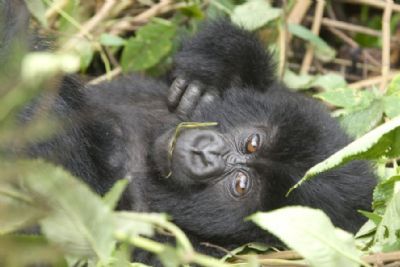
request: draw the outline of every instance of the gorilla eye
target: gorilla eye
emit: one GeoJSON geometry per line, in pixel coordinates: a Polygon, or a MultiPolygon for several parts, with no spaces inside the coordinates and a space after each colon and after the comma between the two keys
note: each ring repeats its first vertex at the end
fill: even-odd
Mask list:
{"type": "Polygon", "coordinates": [[[233,195],[237,197],[240,197],[246,194],[248,191],[250,187],[250,180],[248,176],[241,172],[238,172],[233,182],[233,195]]]}
{"type": "Polygon", "coordinates": [[[252,134],[247,140],[245,145],[246,151],[246,153],[250,154],[254,153],[259,149],[261,141],[260,139],[261,139],[259,134],[252,134]]]}

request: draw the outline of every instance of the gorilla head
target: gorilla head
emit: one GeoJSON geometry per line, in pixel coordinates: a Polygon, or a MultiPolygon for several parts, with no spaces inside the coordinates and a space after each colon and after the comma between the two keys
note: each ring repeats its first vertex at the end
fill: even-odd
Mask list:
{"type": "MultiPolygon", "coordinates": [[[[356,231],[364,220],[356,211],[360,209],[366,210],[370,209],[371,193],[374,183],[374,176],[365,162],[354,162],[344,167],[323,174],[299,188],[288,197],[285,197],[287,190],[299,180],[309,168],[326,158],[347,144],[349,140],[343,131],[320,104],[313,100],[288,90],[279,82],[271,82],[260,88],[250,84],[232,85],[219,92],[209,92],[205,89],[199,89],[198,99],[192,100],[193,106],[184,121],[205,122],[217,122],[216,126],[181,129],[176,135],[175,129],[170,129],[157,138],[152,155],[156,166],[160,173],[155,185],[151,192],[159,191],[155,194],[148,192],[151,205],[155,210],[168,212],[180,227],[204,241],[214,242],[225,246],[253,241],[274,242],[271,238],[250,223],[245,221],[246,217],[257,211],[267,211],[288,205],[304,205],[322,209],[327,213],[336,225],[352,232],[356,231]],[[176,141],[170,156],[170,143],[176,141]]],[[[195,82],[187,82],[181,101],[185,101],[185,94],[190,94],[194,87],[204,87],[197,79],[195,82]]],[[[177,110],[178,114],[183,118],[186,114],[177,110]]]]}

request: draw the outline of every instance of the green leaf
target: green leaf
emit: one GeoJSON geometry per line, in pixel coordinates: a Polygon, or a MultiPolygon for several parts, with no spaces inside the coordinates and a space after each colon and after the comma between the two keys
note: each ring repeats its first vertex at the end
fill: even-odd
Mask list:
{"type": "Polygon", "coordinates": [[[390,118],[393,118],[399,115],[400,115],[400,94],[391,94],[393,95],[388,95],[383,97],[383,101],[384,111],[386,115],[390,118]]]}
{"type": "Polygon", "coordinates": [[[331,90],[345,87],[347,84],[343,76],[333,73],[328,73],[326,74],[317,76],[315,80],[313,81],[312,86],[314,87],[318,87],[322,88],[326,90],[331,90]]]}
{"type": "Polygon", "coordinates": [[[192,18],[196,18],[196,19],[200,20],[204,18],[204,16],[203,12],[201,8],[198,4],[192,4],[190,5],[185,6],[181,8],[180,7],[180,11],[185,15],[192,18]]]}
{"type": "Polygon", "coordinates": [[[36,206],[45,208],[47,212],[47,216],[40,221],[42,231],[46,236],[48,240],[57,245],[65,251],[67,255],[98,260],[105,263],[110,257],[115,244],[113,237],[114,227],[114,221],[110,210],[103,202],[100,197],[91,191],[86,184],[76,179],[70,174],[59,167],[40,161],[19,161],[16,163],[0,162],[0,168],[3,173],[1,174],[10,177],[6,180],[20,185],[21,192],[31,196],[36,206]]]}
{"type": "Polygon", "coordinates": [[[261,0],[251,0],[236,7],[233,11],[231,18],[232,22],[246,29],[251,31],[255,30],[280,17],[282,10],[278,8],[273,8],[267,1],[261,0]]]}
{"type": "Polygon", "coordinates": [[[374,190],[373,195],[373,201],[372,205],[375,212],[382,215],[386,207],[386,205],[392,197],[394,192],[394,186],[396,182],[400,182],[400,175],[396,175],[398,176],[393,176],[388,179],[384,181],[379,183],[374,190]]]}
{"type": "Polygon", "coordinates": [[[10,233],[28,226],[32,225],[45,216],[47,210],[45,206],[36,205],[31,196],[27,195],[23,192],[20,192],[17,186],[11,182],[13,181],[6,180],[4,176],[2,175],[4,177],[0,177],[0,218],[2,218],[0,221],[0,234],[5,234],[10,233]]]}
{"type": "Polygon", "coordinates": [[[254,215],[250,216],[250,219],[262,228],[275,235],[291,248],[295,250],[303,256],[307,262],[316,267],[333,267],[340,266],[355,267],[361,264],[365,266],[367,265],[360,260],[360,252],[356,249],[353,237],[348,233],[340,229],[335,228],[327,216],[322,211],[306,207],[295,206],[278,209],[274,211],[263,213],[259,212],[254,215]]]}
{"type": "Polygon", "coordinates": [[[395,95],[400,96],[400,75],[396,75],[392,80],[387,89],[386,95],[395,95]]]}
{"type": "Polygon", "coordinates": [[[122,53],[121,60],[121,66],[125,72],[144,70],[149,68],[155,65],[172,50],[172,39],[175,35],[176,30],[176,26],[172,23],[168,21],[157,19],[139,29],[136,36],[129,39],[128,40],[122,53]]]}
{"type": "Polygon", "coordinates": [[[80,59],[80,69],[83,70],[83,71],[87,69],[92,61],[94,54],[94,49],[92,45],[92,43],[85,39],[80,39],[75,42],[73,49],[74,52],[76,52],[80,59]]]}
{"type": "Polygon", "coordinates": [[[381,100],[375,100],[371,105],[363,109],[354,111],[355,112],[350,112],[339,117],[339,121],[341,125],[346,131],[350,136],[357,137],[361,136],[378,125],[378,123],[382,120],[383,112],[383,106],[381,100]]]}
{"type": "Polygon", "coordinates": [[[120,179],[122,180],[118,180],[113,186],[106,194],[103,198],[103,200],[112,210],[117,206],[118,202],[126,188],[129,183],[130,182],[126,179],[120,179]]]}
{"type": "Polygon", "coordinates": [[[299,90],[300,89],[309,89],[315,77],[307,74],[297,74],[287,69],[284,74],[283,80],[286,85],[290,88],[299,90]]]}
{"type": "Polygon", "coordinates": [[[342,87],[346,86],[346,83],[342,76],[336,74],[330,73],[322,75],[314,75],[316,76],[305,74],[297,74],[293,72],[286,68],[284,75],[283,80],[286,85],[290,88],[299,90],[300,89],[308,89],[311,87],[317,87],[322,88],[326,90],[331,90],[342,87]]]}
{"type": "Polygon", "coordinates": [[[245,244],[232,250],[228,253],[222,258],[221,257],[221,261],[225,261],[224,262],[240,254],[252,254],[255,252],[259,254],[259,252],[264,252],[268,251],[271,247],[266,245],[262,243],[248,243],[246,244],[245,244]]]}
{"type": "Polygon", "coordinates": [[[366,91],[352,90],[354,89],[343,87],[345,88],[339,88],[330,90],[314,95],[316,97],[324,101],[336,106],[340,107],[349,108],[357,106],[358,108],[363,107],[369,106],[373,99],[372,93],[366,91]]]}
{"type": "Polygon", "coordinates": [[[334,49],[329,46],[325,41],[308,29],[301,25],[297,24],[288,24],[288,31],[294,35],[302,39],[309,41],[314,47],[316,56],[321,60],[325,62],[331,60],[335,57],[336,53],[334,49]]]}
{"type": "Polygon", "coordinates": [[[100,37],[100,42],[102,45],[109,46],[122,46],[126,44],[126,40],[118,36],[112,35],[107,33],[103,33],[100,37]]]}
{"type": "Polygon", "coordinates": [[[153,236],[154,233],[152,221],[150,222],[149,218],[152,220],[166,221],[166,216],[161,214],[144,214],[146,213],[141,214],[133,212],[115,212],[115,219],[116,229],[115,234],[120,239],[127,240],[131,238],[140,234],[147,236],[153,236]]]}
{"type": "Polygon", "coordinates": [[[43,26],[47,28],[48,25],[47,22],[45,14],[46,12],[46,8],[42,0],[25,0],[26,5],[31,13],[42,25],[43,26]]]}
{"type": "Polygon", "coordinates": [[[206,12],[206,16],[211,19],[216,19],[228,14],[229,15],[231,15],[235,6],[234,0],[220,0],[218,1],[210,1],[206,12]]]}
{"type": "MultiPolygon", "coordinates": [[[[381,223],[378,225],[375,237],[375,241],[378,245],[383,246],[390,246],[395,244],[399,241],[400,229],[400,190],[392,196],[392,199],[388,202],[387,207],[382,219],[381,223]]],[[[400,187],[400,182],[397,182],[399,185],[400,187]]]]}
{"type": "Polygon", "coordinates": [[[353,160],[371,159],[377,159],[383,156],[396,157],[400,154],[400,117],[397,117],[383,124],[351,143],[328,158],[309,169],[301,180],[293,187],[289,190],[288,194],[304,182],[321,173],[345,164],[353,160]]]}

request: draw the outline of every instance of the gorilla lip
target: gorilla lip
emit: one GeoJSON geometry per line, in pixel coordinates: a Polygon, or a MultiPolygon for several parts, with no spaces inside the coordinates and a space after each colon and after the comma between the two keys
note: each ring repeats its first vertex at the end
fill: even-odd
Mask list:
{"type": "Polygon", "coordinates": [[[169,172],[166,177],[167,178],[171,177],[172,173],[171,167],[171,163],[174,149],[175,149],[176,143],[179,136],[183,129],[189,129],[205,127],[217,126],[219,124],[216,122],[180,122],[175,129],[175,131],[169,143],[168,148],[168,158],[169,172]]]}

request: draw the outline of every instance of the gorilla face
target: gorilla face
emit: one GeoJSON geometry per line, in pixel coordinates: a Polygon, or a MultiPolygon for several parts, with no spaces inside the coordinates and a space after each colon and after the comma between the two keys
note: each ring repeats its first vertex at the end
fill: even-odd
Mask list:
{"type": "Polygon", "coordinates": [[[175,129],[168,131],[158,139],[154,153],[156,159],[156,165],[165,178],[160,181],[166,189],[167,193],[158,195],[153,199],[160,210],[171,214],[175,222],[184,229],[192,233],[202,233],[202,237],[212,238],[225,237],[240,242],[257,240],[260,236],[260,232],[250,223],[244,221],[246,217],[259,210],[269,210],[285,203],[284,195],[291,183],[285,184],[282,180],[288,177],[278,177],[279,173],[274,173],[274,169],[279,168],[272,163],[271,151],[277,140],[278,126],[268,122],[273,116],[271,111],[265,108],[266,94],[259,93],[257,101],[252,100],[253,106],[244,105],[250,98],[254,98],[254,92],[250,91],[246,94],[242,90],[241,97],[230,97],[230,91],[227,95],[210,102],[200,103],[194,111],[193,120],[200,122],[217,122],[218,126],[190,129],[184,129],[175,137],[175,133],[175,129]],[[176,142],[172,152],[172,158],[168,156],[169,143],[175,138],[176,142]],[[170,202],[173,194],[180,196],[179,201],[170,202]],[[279,179],[285,185],[281,188],[273,183],[279,179]],[[216,113],[216,109],[225,111],[216,113]],[[169,201],[162,201],[163,196],[169,201]],[[280,202],[275,200],[282,197],[280,202]]]}

